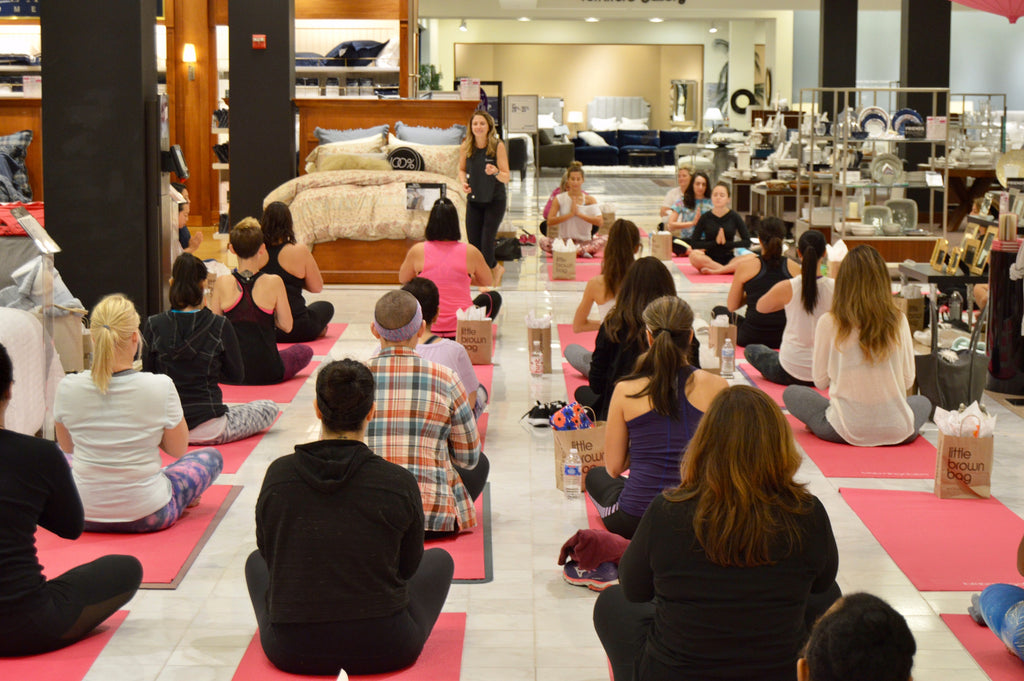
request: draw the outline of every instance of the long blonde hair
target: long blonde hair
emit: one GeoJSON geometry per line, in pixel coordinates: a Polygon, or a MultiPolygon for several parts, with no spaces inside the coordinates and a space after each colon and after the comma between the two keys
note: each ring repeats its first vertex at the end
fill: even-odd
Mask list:
{"type": "Polygon", "coordinates": [[[857,331],[859,346],[868,362],[876,363],[885,359],[892,353],[897,340],[902,314],[895,305],[891,291],[891,282],[885,262],[877,250],[866,244],[852,249],[843,260],[836,278],[831,313],[835,320],[836,330],[835,344],[837,348],[853,333],[857,331]]]}
{"type": "Polygon", "coordinates": [[[117,349],[129,343],[133,332],[138,331],[140,324],[140,318],[131,300],[119,293],[106,296],[93,308],[90,317],[90,330],[93,346],[93,362],[91,370],[92,380],[101,393],[107,393],[117,349]]]}
{"type": "Polygon", "coordinates": [[[780,551],[787,555],[800,545],[801,539],[798,517],[809,513],[813,507],[813,497],[794,477],[801,462],[789,424],[774,401],[759,389],[743,385],[726,388],[717,394],[701,420],[681,462],[681,486],[663,494],[671,502],[696,501],[692,522],[695,535],[708,560],[717,565],[744,567],[772,564],[780,551]]]}
{"type": "Polygon", "coordinates": [[[494,156],[497,152],[497,148],[500,141],[496,128],[496,124],[492,116],[486,110],[478,109],[471,115],[467,126],[466,135],[462,142],[461,149],[462,154],[467,158],[471,157],[475,149],[475,141],[472,129],[472,122],[475,117],[479,116],[487,120],[488,128],[486,150],[485,154],[488,156],[494,156]]]}

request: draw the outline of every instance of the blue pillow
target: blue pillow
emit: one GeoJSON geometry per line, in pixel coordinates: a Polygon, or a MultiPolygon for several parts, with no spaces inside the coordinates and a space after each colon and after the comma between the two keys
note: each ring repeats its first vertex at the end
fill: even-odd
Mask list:
{"type": "Polygon", "coordinates": [[[395,124],[395,134],[402,141],[428,145],[456,145],[461,143],[466,133],[466,126],[457,124],[445,129],[407,125],[400,121],[395,124]]]}
{"type": "Polygon", "coordinates": [[[27,201],[31,201],[33,196],[25,163],[27,149],[33,138],[33,131],[27,129],[5,136],[0,136],[0,154],[6,154],[16,166],[12,170],[14,188],[23,195],[27,201]]]}
{"type": "Polygon", "coordinates": [[[389,124],[382,124],[382,125],[361,129],[348,129],[344,130],[315,128],[314,133],[320,144],[324,144],[365,138],[377,135],[386,136],[389,130],[389,124]]]}

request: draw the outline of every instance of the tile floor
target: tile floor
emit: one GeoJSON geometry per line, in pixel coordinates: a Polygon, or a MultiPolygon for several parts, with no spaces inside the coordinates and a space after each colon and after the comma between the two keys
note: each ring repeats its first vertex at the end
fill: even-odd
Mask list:
{"type": "MultiPolygon", "coordinates": [[[[583,501],[568,502],[554,487],[551,432],[523,425],[519,419],[534,400],[565,398],[564,382],[558,372],[533,381],[528,374],[524,317],[527,312],[551,313],[556,323],[570,322],[584,284],[550,281],[537,256],[510,265],[502,289],[506,301],[499,325],[487,453],[492,463],[491,482],[494,564],[494,582],[485,585],[453,585],[445,610],[468,612],[462,680],[607,681],[606,659],[590,622],[595,593],[563,583],[556,560],[561,542],[586,523],[583,501]]],[[[253,509],[268,462],[291,451],[293,444],[316,439],[319,430],[312,409],[313,382],[308,382],[238,473],[221,477],[221,482],[245,487],[179,588],[173,591],[141,591],[129,605],[131,613],[85,678],[95,681],[229,681],[256,627],[243,578],[244,559],[255,546],[253,509]]],[[[916,591],[837,493],[841,485],[930,490],[930,481],[827,480],[809,460],[799,473],[828,508],[840,549],[839,582],[844,591],[869,590],[889,600],[909,620],[919,647],[913,674],[918,681],[973,681],[987,678],[940,621],[939,612],[963,613],[969,598],[966,593],[924,593],[916,591]]],[[[672,183],[671,171],[588,175],[586,189],[646,230],[654,226],[661,198],[672,183]]],[[[374,303],[384,288],[335,286],[314,297],[333,301],[338,311],[335,320],[350,325],[330,354],[366,359],[374,345],[368,328],[374,303]]],[[[1024,429],[1021,419],[988,400],[1000,417],[997,436],[994,493],[1017,513],[1024,514],[1024,471],[1017,465],[1024,429]]],[[[540,207],[558,180],[553,176],[512,182],[509,221],[534,228],[540,207]]],[[[725,299],[725,284],[692,284],[675,271],[679,292],[701,315],[725,299]]],[[[924,435],[935,441],[934,425],[924,435]]]]}

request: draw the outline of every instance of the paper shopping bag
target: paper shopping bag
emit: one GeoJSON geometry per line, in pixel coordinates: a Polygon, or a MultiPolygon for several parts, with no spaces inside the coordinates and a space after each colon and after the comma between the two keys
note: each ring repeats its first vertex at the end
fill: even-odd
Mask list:
{"type": "Polygon", "coordinates": [[[576,448],[581,458],[582,464],[582,474],[581,489],[585,492],[585,483],[586,473],[592,468],[603,465],[605,442],[605,422],[599,421],[590,428],[579,430],[552,430],[554,437],[554,457],[556,486],[560,490],[564,490],[562,475],[564,458],[571,448],[576,448]]]}
{"type": "Polygon", "coordinates": [[[534,341],[540,341],[540,346],[543,356],[544,373],[552,373],[551,358],[551,327],[550,326],[539,328],[527,328],[528,335],[527,342],[527,349],[529,353],[533,353],[534,341]]]}
{"type": "Polygon", "coordinates": [[[575,280],[576,276],[576,255],[575,251],[552,251],[553,260],[552,273],[555,280],[575,280]]]}
{"type": "Polygon", "coordinates": [[[652,250],[651,255],[656,258],[663,261],[671,260],[673,256],[672,243],[672,236],[671,232],[665,231],[659,231],[652,234],[651,248],[652,250]]]}
{"type": "Polygon", "coordinates": [[[493,320],[458,320],[456,338],[457,342],[464,346],[473,365],[488,365],[492,363],[493,334],[493,320]]]}
{"type": "Polygon", "coordinates": [[[709,346],[714,353],[715,357],[720,359],[721,355],[721,347],[727,337],[731,339],[734,347],[736,347],[737,337],[737,328],[735,324],[731,324],[727,326],[709,326],[709,346]]]}
{"type": "Polygon", "coordinates": [[[895,301],[898,308],[903,311],[908,321],[911,332],[923,330],[925,327],[924,322],[925,298],[913,298],[909,299],[901,296],[896,296],[895,301]]]}
{"type": "Polygon", "coordinates": [[[939,431],[939,437],[934,492],[939,498],[964,499],[989,498],[993,457],[993,437],[950,436],[939,431]]]}

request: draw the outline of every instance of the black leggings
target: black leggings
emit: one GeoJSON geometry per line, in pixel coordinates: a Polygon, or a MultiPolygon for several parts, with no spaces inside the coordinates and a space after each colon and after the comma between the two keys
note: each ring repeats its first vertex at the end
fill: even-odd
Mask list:
{"type": "Polygon", "coordinates": [[[497,262],[494,254],[496,235],[506,210],[507,198],[502,198],[486,203],[480,203],[468,201],[466,205],[466,227],[467,239],[470,244],[475,246],[481,251],[488,266],[492,268],[496,266],[497,262]]]}
{"type": "MultiPolygon", "coordinates": [[[[598,506],[609,508],[616,505],[626,482],[622,477],[615,478],[611,477],[602,465],[589,470],[586,476],[586,491],[598,506]]],[[[607,530],[626,538],[631,539],[639,524],[641,518],[627,513],[619,508],[601,519],[607,530]]]]}
{"type": "MultiPolygon", "coordinates": [[[[487,481],[490,466],[487,458],[482,451],[477,464],[473,469],[462,468],[456,465],[454,467],[469,495],[474,501],[480,496],[487,481]]],[[[437,531],[428,530],[424,533],[427,540],[447,537],[457,534],[459,530],[437,531]]]]}
{"type": "Polygon", "coordinates": [[[293,328],[288,334],[276,328],[276,338],[278,343],[296,343],[309,342],[318,339],[334,315],[334,307],[330,302],[322,301],[317,301],[308,305],[304,313],[297,316],[293,315],[293,328]]]}
{"type": "Polygon", "coordinates": [[[396,614],[384,617],[330,622],[277,624],[271,622],[267,604],[269,572],[266,562],[258,550],[249,555],[245,568],[246,581],[259,628],[261,644],[268,659],[280,670],[294,674],[336,676],[341,668],[354,675],[383,673],[410,666],[418,658],[445,602],[454,572],[454,564],[450,555],[442,549],[427,549],[416,572],[406,583],[409,597],[408,606],[396,614]]]}
{"type": "Polygon", "coordinates": [[[76,642],[113,614],[134,596],[142,580],[142,565],[135,557],[124,555],[108,555],[72,569],[44,584],[41,593],[31,596],[24,609],[8,606],[0,617],[0,656],[7,657],[39,654],[59,649],[76,642]]]}

